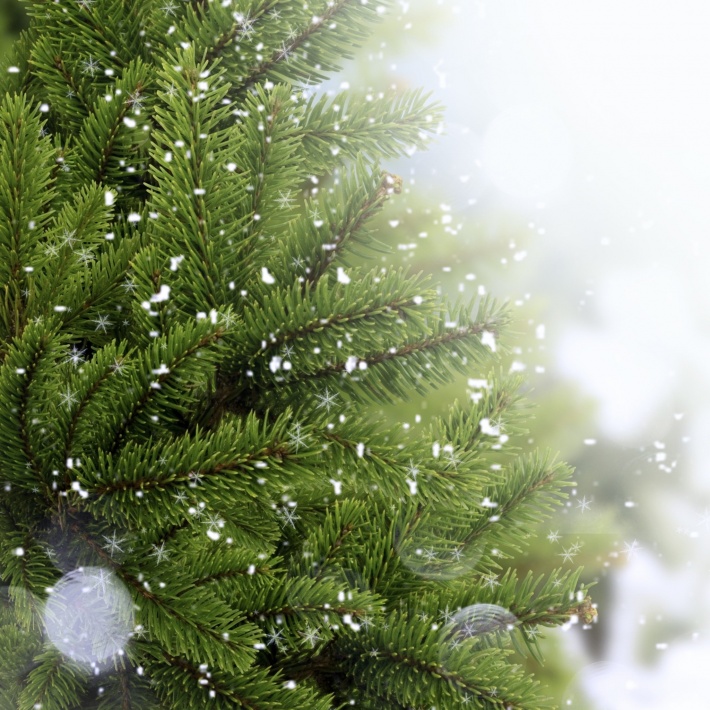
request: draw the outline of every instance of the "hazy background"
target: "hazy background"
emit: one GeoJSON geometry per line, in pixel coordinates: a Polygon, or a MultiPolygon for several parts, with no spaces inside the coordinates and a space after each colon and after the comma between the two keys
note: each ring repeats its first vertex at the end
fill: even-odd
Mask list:
{"type": "Polygon", "coordinates": [[[710,181],[710,7],[701,2],[523,0],[469,1],[415,0],[396,3],[379,38],[351,70],[371,84],[427,85],[448,108],[444,135],[428,153],[416,156],[409,205],[395,231],[411,226],[394,241],[417,244],[407,258],[424,269],[435,267],[451,292],[475,293],[480,286],[512,302],[517,309],[518,355],[512,368],[526,370],[540,406],[534,431],[536,443],[559,449],[576,468],[577,487],[565,516],[542,528],[533,552],[555,565],[576,540],[589,579],[598,579],[599,624],[586,632],[576,628],[549,635],[552,666],[546,669],[560,706],[606,710],[651,710],[706,705],[704,675],[710,661],[709,509],[710,483],[704,452],[710,421],[709,275],[710,181]],[[417,238],[416,216],[428,212],[432,228],[425,238],[417,238]],[[560,541],[543,537],[559,528],[560,541]]]}
{"type": "MultiPolygon", "coordinates": [[[[709,204],[710,186],[710,6],[700,0],[622,0],[494,0],[395,0],[372,41],[329,88],[347,79],[353,87],[427,86],[447,108],[442,134],[429,151],[387,167],[406,178],[408,192],[387,208],[379,226],[396,259],[433,273],[448,293],[470,297],[486,291],[508,300],[516,313],[515,334],[509,337],[511,369],[525,371],[538,409],[529,434],[536,444],[558,450],[576,469],[577,486],[565,511],[543,526],[519,567],[541,569],[584,564],[599,608],[599,622],[588,630],[573,627],[548,634],[546,668],[525,661],[549,683],[559,706],[591,710],[654,710],[703,706],[705,673],[710,661],[710,545],[710,479],[703,452],[710,426],[709,204]],[[572,561],[564,556],[577,545],[572,561]]],[[[405,425],[468,393],[465,377],[434,397],[387,413],[405,425]]],[[[18,24],[17,3],[0,0],[0,55],[18,24]]]]}

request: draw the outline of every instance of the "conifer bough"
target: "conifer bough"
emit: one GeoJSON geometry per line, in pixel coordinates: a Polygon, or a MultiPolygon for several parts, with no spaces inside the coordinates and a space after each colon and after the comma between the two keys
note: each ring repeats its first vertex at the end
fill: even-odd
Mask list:
{"type": "Polygon", "coordinates": [[[373,254],[372,218],[402,183],[378,164],[426,144],[440,110],[418,91],[366,98],[349,90],[333,97],[314,89],[365,36],[379,5],[365,0],[60,0],[28,4],[33,21],[0,71],[0,572],[0,707],[19,710],[246,708],[250,710],[549,708],[538,684],[509,658],[514,649],[537,653],[537,629],[595,615],[576,571],[521,578],[503,563],[519,550],[533,523],[565,497],[569,469],[545,455],[517,452],[508,437],[520,430],[519,381],[502,375],[489,345],[505,325],[506,313],[488,299],[449,305],[425,279],[397,269],[355,267],[352,254],[373,254]],[[488,386],[414,436],[373,418],[372,407],[446,384],[454,371],[489,374],[488,386]]]}

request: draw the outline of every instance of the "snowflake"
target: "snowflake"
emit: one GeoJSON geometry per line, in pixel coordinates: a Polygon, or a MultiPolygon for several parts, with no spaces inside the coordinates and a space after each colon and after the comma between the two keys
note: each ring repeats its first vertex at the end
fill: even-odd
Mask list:
{"type": "Polygon", "coordinates": [[[240,22],[241,38],[249,39],[254,34],[255,30],[253,26],[255,20],[250,18],[248,16],[242,17],[240,22]]]}
{"type": "Polygon", "coordinates": [[[314,649],[316,642],[322,640],[318,628],[312,628],[309,626],[305,631],[300,633],[303,637],[304,641],[310,643],[310,647],[314,649]]]}
{"type": "Polygon", "coordinates": [[[289,208],[294,201],[291,191],[283,191],[279,190],[279,198],[275,200],[281,209],[285,209],[289,208]]]}
{"type": "Polygon", "coordinates": [[[222,323],[226,329],[230,329],[234,324],[237,320],[237,318],[230,310],[228,313],[220,314],[222,323]]]}
{"type": "Polygon", "coordinates": [[[88,59],[82,62],[82,73],[87,74],[93,77],[98,72],[99,66],[98,60],[96,60],[90,55],[88,59]]]}
{"type": "Polygon", "coordinates": [[[424,551],[424,555],[428,561],[431,561],[437,557],[437,552],[432,548],[428,548],[428,549],[424,551]]]}
{"type": "Polygon", "coordinates": [[[65,229],[62,236],[62,246],[70,246],[72,249],[75,242],[78,241],[76,237],[76,230],[72,230],[70,231],[65,229]]]}
{"type": "Polygon", "coordinates": [[[171,1],[173,0],[169,0],[160,8],[165,15],[175,15],[175,12],[178,6],[171,1]]]}
{"type": "Polygon", "coordinates": [[[107,315],[105,316],[99,315],[97,319],[90,321],[97,324],[95,329],[96,331],[101,330],[105,333],[107,332],[107,327],[114,325],[108,320],[109,316],[107,315]]]}
{"type": "Polygon", "coordinates": [[[119,375],[123,374],[126,367],[124,360],[120,358],[115,358],[113,363],[109,366],[113,373],[119,375]]]}
{"type": "Polygon", "coordinates": [[[461,547],[457,547],[452,550],[451,555],[453,559],[457,562],[459,562],[460,561],[463,554],[463,550],[461,547]]]}
{"type": "Polygon", "coordinates": [[[79,250],[76,253],[79,262],[85,264],[95,259],[95,256],[92,250],[86,247],[84,247],[79,250]]]}
{"type": "Polygon", "coordinates": [[[175,494],[173,496],[177,503],[182,504],[186,503],[187,497],[186,493],[182,489],[175,494]]]}
{"type": "Polygon", "coordinates": [[[77,366],[84,361],[83,355],[85,354],[86,350],[77,348],[77,346],[73,345],[70,353],[67,357],[64,362],[65,364],[70,362],[75,366],[77,366]]]}
{"type": "Polygon", "coordinates": [[[216,528],[223,528],[225,523],[216,513],[207,513],[204,520],[202,522],[207,525],[213,530],[216,528]]]}
{"type": "Polygon", "coordinates": [[[290,525],[295,528],[295,521],[301,518],[296,513],[295,506],[291,508],[283,506],[279,509],[278,513],[283,520],[284,525],[290,525]]]}
{"type": "Polygon", "coordinates": [[[145,100],[145,97],[141,95],[140,90],[135,90],[134,92],[130,92],[128,97],[126,100],[126,104],[130,106],[135,110],[139,110],[143,108],[143,104],[145,100]]]}
{"type": "Polygon", "coordinates": [[[47,256],[54,257],[58,256],[59,249],[58,245],[53,244],[49,244],[44,250],[44,252],[47,256]]]}
{"type": "Polygon", "coordinates": [[[112,557],[118,552],[123,552],[121,545],[125,543],[125,538],[117,538],[115,531],[111,537],[103,536],[104,540],[106,540],[106,544],[103,545],[103,549],[107,550],[112,557]]]}
{"type": "Polygon", "coordinates": [[[111,574],[101,567],[97,573],[91,575],[91,579],[95,582],[91,588],[93,590],[98,588],[99,599],[105,596],[107,589],[107,584],[110,580],[111,574]]]}
{"type": "Polygon", "coordinates": [[[410,459],[409,464],[406,470],[410,475],[412,479],[416,480],[418,474],[420,470],[414,463],[412,459],[410,459]]]}
{"type": "Polygon", "coordinates": [[[577,553],[573,548],[566,549],[568,550],[563,549],[563,552],[557,555],[563,557],[563,562],[570,562],[573,560],[577,553]]]}
{"type": "Polygon", "coordinates": [[[79,7],[86,10],[90,10],[93,5],[94,5],[95,1],[96,0],[77,0],[77,3],[79,7]]]}
{"type": "Polygon", "coordinates": [[[267,645],[276,645],[278,649],[281,647],[281,643],[283,639],[283,634],[282,630],[276,630],[272,627],[270,632],[266,635],[267,641],[267,645]]]}
{"type": "Polygon", "coordinates": [[[300,269],[305,267],[305,262],[303,258],[299,256],[297,256],[292,258],[292,263],[296,269],[300,269]]]}
{"type": "Polygon", "coordinates": [[[190,471],[188,474],[189,481],[188,485],[192,488],[196,488],[202,481],[203,476],[200,472],[196,471],[190,471]]]}
{"type": "Polygon", "coordinates": [[[482,577],[483,581],[483,586],[492,589],[501,584],[498,580],[497,575],[491,573],[482,577]]]}
{"type": "Polygon", "coordinates": [[[379,651],[378,649],[373,647],[370,651],[369,654],[371,657],[376,658],[379,656],[379,651]]]}
{"type": "Polygon", "coordinates": [[[78,403],[78,399],[75,393],[71,391],[68,386],[64,393],[60,393],[60,397],[61,403],[65,406],[70,409],[73,405],[78,403]]]}
{"type": "Polygon", "coordinates": [[[590,508],[590,506],[591,500],[588,500],[585,495],[581,500],[577,498],[577,500],[579,504],[577,507],[581,510],[581,513],[583,513],[590,508]]]}
{"type": "Polygon", "coordinates": [[[128,292],[134,292],[137,287],[135,283],[129,279],[127,279],[122,283],[122,287],[128,292]]]}
{"type": "Polygon", "coordinates": [[[156,545],[152,545],[153,552],[149,554],[151,557],[155,557],[157,564],[161,564],[163,560],[169,559],[170,554],[168,550],[165,549],[165,542],[161,542],[160,546],[156,545]]]}
{"type": "Polygon", "coordinates": [[[440,615],[442,619],[444,624],[447,624],[453,621],[456,615],[449,609],[448,603],[444,611],[440,611],[440,615]]]}
{"type": "Polygon", "coordinates": [[[281,47],[276,56],[276,61],[284,60],[288,62],[291,56],[291,54],[294,46],[287,44],[287,41],[283,41],[281,47]]]}
{"type": "Polygon", "coordinates": [[[550,543],[557,542],[560,538],[559,531],[550,531],[550,532],[547,537],[548,541],[552,542],[550,543]]]}
{"type": "Polygon", "coordinates": [[[633,558],[641,547],[635,538],[632,543],[624,542],[624,548],[623,552],[627,555],[627,559],[633,558]]]}
{"type": "Polygon", "coordinates": [[[289,432],[288,436],[294,446],[297,452],[301,446],[307,446],[306,441],[309,435],[302,432],[302,426],[300,423],[296,423],[293,428],[293,430],[289,432]]]}
{"type": "Polygon", "coordinates": [[[318,408],[325,407],[329,414],[332,406],[333,406],[338,395],[337,393],[330,393],[330,392],[327,386],[324,394],[317,394],[316,397],[319,401],[318,408]]]}

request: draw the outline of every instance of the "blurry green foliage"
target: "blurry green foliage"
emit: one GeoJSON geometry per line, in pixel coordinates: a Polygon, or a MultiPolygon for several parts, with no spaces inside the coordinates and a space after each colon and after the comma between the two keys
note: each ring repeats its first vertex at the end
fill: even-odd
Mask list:
{"type": "Polygon", "coordinates": [[[0,0],[0,58],[4,57],[12,44],[12,42],[27,25],[27,16],[21,3],[17,0],[0,0]]]}

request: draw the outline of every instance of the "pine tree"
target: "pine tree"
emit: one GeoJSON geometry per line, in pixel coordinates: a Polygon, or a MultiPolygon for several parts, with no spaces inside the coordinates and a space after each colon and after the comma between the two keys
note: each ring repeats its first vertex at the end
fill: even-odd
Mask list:
{"type": "Polygon", "coordinates": [[[564,500],[570,470],[548,454],[520,451],[511,439],[529,416],[518,394],[522,381],[502,373],[498,360],[507,311],[489,299],[448,304],[425,277],[394,268],[355,268],[349,258],[381,248],[368,226],[371,219],[403,186],[379,164],[427,144],[441,111],[418,91],[369,96],[346,91],[332,97],[315,89],[366,35],[379,7],[365,0],[64,0],[29,4],[32,21],[0,73],[0,566],[5,591],[0,602],[0,707],[27,710],[191,708],[305,709],[543,708],[551,705],[536,682],[511,662],[514,651],[538,653],[538,629],[595,616],[577,570],[521,578],[504,562],[520,551],[532,524],[564,500]],[[376,415],[377,404],[402,401],[447,382],[455,370],[486,379],[485,387],[415,434],[386,426],[376,415]]]}

